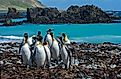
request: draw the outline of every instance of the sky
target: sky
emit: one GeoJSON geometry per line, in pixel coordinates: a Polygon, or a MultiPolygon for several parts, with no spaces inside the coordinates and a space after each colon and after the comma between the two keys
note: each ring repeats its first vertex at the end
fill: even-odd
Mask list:
{"type": "Polygon", "coordinates": [[[58,9],[65,10],[71,5],[76,5],[80,6],[88,4],[93,5],[91,4],[98,6],[98,7],[103,9],[104,10],[121,10],[121,0],[40,0],[38,1],[43,2],[41,3],[48,7],[57,7],[58,9]]]}

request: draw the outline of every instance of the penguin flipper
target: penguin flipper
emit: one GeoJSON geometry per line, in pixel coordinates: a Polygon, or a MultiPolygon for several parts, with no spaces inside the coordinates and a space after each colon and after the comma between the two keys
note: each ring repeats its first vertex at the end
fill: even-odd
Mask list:
{"type": "Polygon", "coordinates": [[[21,49],[23,45],[23,43],[21,43],[19,47],[19,55],[21,53],[21,49]]]}

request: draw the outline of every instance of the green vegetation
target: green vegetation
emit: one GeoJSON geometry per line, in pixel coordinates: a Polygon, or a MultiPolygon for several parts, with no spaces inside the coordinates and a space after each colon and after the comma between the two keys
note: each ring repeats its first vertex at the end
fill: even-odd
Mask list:
{"type": "Polygon", "coordinates": [[[9,8],[7,7],[12,7],[17,9],[20,10],[26,10],[26,8],[27,8],[30,7],[28,8],[32,7],[36,7],[34,6],[39,7],[44,7],[41,3],[36,0],[0,0],[0,10],[7,10],[9,8]]]}

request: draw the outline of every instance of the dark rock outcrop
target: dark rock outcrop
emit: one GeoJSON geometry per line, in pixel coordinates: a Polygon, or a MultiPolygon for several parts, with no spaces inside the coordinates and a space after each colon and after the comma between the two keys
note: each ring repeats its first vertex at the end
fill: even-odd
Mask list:
{"type": "Polygon", "coordinates": [[[60,13],[57,9],[58,8],[28,8],[27,11],[27,20],[33,23],[53,23],[54,22],[55,23],[57,18],[60,13]]]}
{"type": "Polygon", "coordinates": [[[78,6],[71,6],[65,11],[60,12],[57,8],[28,8],[27,11],[27,18],[29,22],[34,23],[106,23],[111,22],[111,18],[103,11],[99,8],[93,5],[88,5],[80,7],[78,6]]]}
{"type": "Polygon", "coordinates": [[[17,10],[15,9],[17,8],[8,8],[7,17],[8,18],[19,18],[20,16],[20,12],[17,10]]]}

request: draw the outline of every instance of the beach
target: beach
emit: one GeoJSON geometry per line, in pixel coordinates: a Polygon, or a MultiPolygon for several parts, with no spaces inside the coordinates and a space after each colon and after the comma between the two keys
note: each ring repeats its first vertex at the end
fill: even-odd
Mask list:
{"type": "Polygon", "coordinates": [[[116,44],[108,42],[102,43],[80,43],[72,42],[70,46],[69,44],[69,49],[71,50],[73,54],[72,53],[73,64],[72,64],[70,69],[65,69],[61,66],[53,66],[52,68],[48,69],[49,68],[41,69],[36,69],[36,67],[26,68],[22,63],[20,59],[21,59],[21,55],[18,52],[20,43],[16,42],[8,42],[4,43],[0,43],[0,61],[1,75],[1,79],[41,79],[63,79],[67,78],[72,79],[82,78],[99,79],[105,78],[106,79],[121,79],[121,44],[116,44]]]}
{"type": "Polygon", "coordinates": [[[96,0],[92,1],[86,0],[79,1],[81,0],[0,0],[0,79],[121,79],[121,7],[118,6],[121,1],[102,0],[98,1],[96,0]]]}

